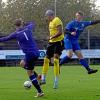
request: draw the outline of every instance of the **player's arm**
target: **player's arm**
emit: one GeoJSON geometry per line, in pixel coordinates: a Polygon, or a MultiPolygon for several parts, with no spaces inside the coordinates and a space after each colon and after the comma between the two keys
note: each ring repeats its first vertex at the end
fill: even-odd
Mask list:
{"type": "Polygon", "coordinates": [[[100,20],[96,20],[92,21],[84,21],[84,26],[86,27],[92,25],[99,24],[100,22],[100,20]]]}
{"type": "Polygon", "coordinates": [[[71,32],[76,32],[76,30],[72,28],[73,29],[66,29],[65,27],[64,33],[67,34],[71,34],[71,32]]]}
{"type": "Polygon", "coordinates": [[[91,25],[99,24],[100,22],[100,20],[93,20],[95,21],[91,21],[91,25]]]}
{"type": "Polygon", "coordinates": [[[76,36],[76,29],[73,28],[74,21],[72,21],[68,23],[65,28],[64,33],[67,34],[71,34],[71,35],[75,34],[76,36]]]}
{"type": "Polygon", "coordinates": [[[63,34],[62,26],[60,25],[57,26],[57,30],[58,32],[54,35],[49,38],[51,39],[56,38],[63,34]]]}
{"type": "Polygon", "coordinates": [[[0,38],[0,42],[2,42],[14,39],[16,38],[16,33],[11,33],[10,35],[0,38]]]}

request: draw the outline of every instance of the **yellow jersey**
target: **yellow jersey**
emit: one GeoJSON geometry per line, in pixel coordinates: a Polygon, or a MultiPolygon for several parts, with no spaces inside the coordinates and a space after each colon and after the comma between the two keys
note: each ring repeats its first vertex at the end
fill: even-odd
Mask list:
{"type": "MultiPolygon", "coordinates": [[[[56,35],[55,34],[58,32],[57,27],[57,26],[61,25],[62,27],[62,31],[63,29],[63,24],[61,20],[57,17],[55,17],[51,22],[50,20],[49,27],[50,36],[56,35]]],[[[61,35],[55,38],[49,40],[49,42],[57,42],[63,40],[64,36],[64,33],[61,34],[61,35]]]]}

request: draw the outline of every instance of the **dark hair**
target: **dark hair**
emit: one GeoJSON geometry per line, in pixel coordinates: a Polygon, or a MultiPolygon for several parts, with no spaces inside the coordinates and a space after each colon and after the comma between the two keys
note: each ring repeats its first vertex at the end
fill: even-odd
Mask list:
{"type": "Polygon", "coordinates": [[[23,21],[21,20],[23,19],[16,19],[14,23],[15,26],[21,26],[23,21]]]}
{"type": "Polygon", "coordinates": [[[79,12],[75,12],[81,15],[82,16],[84,16],[84,13],[81,11],[77,11],[79,12]]]}

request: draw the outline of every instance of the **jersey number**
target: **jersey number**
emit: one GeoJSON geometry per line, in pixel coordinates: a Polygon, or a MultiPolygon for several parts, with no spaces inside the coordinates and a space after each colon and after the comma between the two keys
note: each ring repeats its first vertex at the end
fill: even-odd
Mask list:
{"type": "Polygon", "coordinates": [[[27,41],[28,39],[29,41],[28,37],[25,32],[23,33],[27,41]]]}

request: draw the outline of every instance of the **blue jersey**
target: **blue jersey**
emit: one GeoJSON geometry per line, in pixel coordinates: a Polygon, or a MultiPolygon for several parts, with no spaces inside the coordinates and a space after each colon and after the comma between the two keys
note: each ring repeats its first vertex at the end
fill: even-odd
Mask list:
{"type": "Polygon", "coordinates": [[[73,41],[74,40],[78,40],[78,39],[80,35],[87,26],[91,25],[91,21],[80,21],[80,22],[76,20],[74,20],[70,22],[66,25],[65,29],[67,29],[71,32],[76,32],[76,35],[74,36],[70,34],[67,35],[68,38],[73,41]]]}
{"type": "Polygon", "coordinates": [[[78,39],[80,35],[87,26],[91,25],[92,22],[90,21],[82,21],[78,22],[77,20],[74,20],[70,22],[66,25],[65,29],[68,30],[69,33],[65,35],[64,40],[65,45],[64,43],[65,47],[65,49],[68,50],[72,49],[73,51],[80,50],[80,46],[78,42],[78,39]],[[76,35],[75,36],[71,35],[71,32],[76,32],[76,35]]]}
{"type": "Polygon", "coordinates": [[[34,28],[33,22],[32,24],[31,22],[29,23],[25,26],[22,28],[17,30],[13,33],[12,33],[9,35],[5,37],[0,38],[0,42],[7,41],[12,39],[16,39],[17,40],[20,47],[25,54],[31,54],[35,56],[38,56],[39,52],[35,41],[32,35],[32,31],[34,28]]]}

